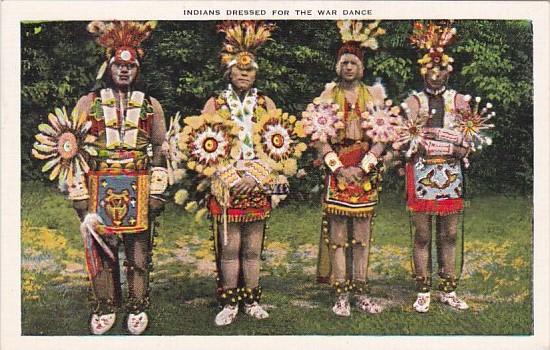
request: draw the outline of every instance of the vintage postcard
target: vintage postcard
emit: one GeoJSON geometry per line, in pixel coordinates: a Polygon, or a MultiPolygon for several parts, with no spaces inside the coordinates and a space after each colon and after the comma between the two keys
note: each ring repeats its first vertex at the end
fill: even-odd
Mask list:
{"type": "Polygon", "coordinates": [[[6,349],[125,348],[132,346],[168,348],[268,348],[389,346],[406,348],[549,349],[548,158],[548,2],[432,2],[302,1],[46,2],[8,1],[2,3],[1,49],[2,283],[1,346],[6,349]]]}

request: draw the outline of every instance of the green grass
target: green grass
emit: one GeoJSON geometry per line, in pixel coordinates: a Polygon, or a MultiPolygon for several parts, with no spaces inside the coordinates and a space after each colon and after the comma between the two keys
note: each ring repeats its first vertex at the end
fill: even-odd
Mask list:
{"type": "MultiPolygon", "coordinates": [[[[316,246],[319,240],[320,206],[307,203],[289,203],[275,210],[270,221],[262,275],[264,301],[270,313],[270,319],[255,322],[242,313],[234,324],[221,328],[213,326],[213,318],[218,309],[215,302],[209,224],[205,221],[198,223],[180,208],[170,204],[161,218],[160,234],[155,255],[156,268],[152,276],[152,306],[149,312],[152,321],[146,335],[276,335],[280,334],[387,335],[455,335],[470,334],[499,335],[532,335],[532,201],[528,198],[495,195],[473,198],[465,220],[466,266],[458,292],[470,303],[471,309],[458,313],[434,301],[428,314],[420,315],[411,310],[414,292],[410,274],[410,243],[409,220],[401,197],[383,194],[375,223],[370,272],[374,297],[379,299],[386,307],[380,315],[367,315],[352,311],[352,317],[347,319],[338,318],[330,312],[331,300],[329,287],[314,283],[314,273],[316,246]]],[[[22,183],[22,225],[37,235],[23,235],[22,308],[22,330],[25,335],[87,335],[88,303],[87,278],[83,266],[78,220],[69,203],[53,190],[39,183],[22,183]],[[52,231],[61,241],[56,247],[51,244],[52,231]]],[[[122,311],[116,325],[109,334],[125,334],[122,311]]]]}

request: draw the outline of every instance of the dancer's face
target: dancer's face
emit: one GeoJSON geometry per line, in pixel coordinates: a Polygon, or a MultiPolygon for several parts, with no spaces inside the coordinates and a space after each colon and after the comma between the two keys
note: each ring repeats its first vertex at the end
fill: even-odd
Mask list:
{"type": "Polygon", "coordinates": [[[230,75],[231,83],[233,87],[240,91],[246,91],[250,90],[253,86],[256,78],[256,69],[252,67],[244,69],[240,68],[234,65],[231,69],[230,75]]]}
{"type": "Polygon", "coordinates": [[[340,78],[347,82],[352,82],[358,80],[360,80],[363,74],[363,68],[361,63],[357,56],[350,54],[344,54],[340,60],[340,78]]]}
{"type": "Polygon", "coordinates": [[[424,77],[425,86],[433,90],[437,90],[442,88],[446,85],[450,75],[449,71],[445,69],[440,69],[439,67],[435,67],[428,70],[424,77]]]}
{"type": "Polygon", "coordinates": [[[111,76],[112,80],[116,87],[121,88],[127,88],[133,84],[137,76],[138,68],[136,64],[132,63],[128,64],[114,63],[111,66],[111,76]]]}

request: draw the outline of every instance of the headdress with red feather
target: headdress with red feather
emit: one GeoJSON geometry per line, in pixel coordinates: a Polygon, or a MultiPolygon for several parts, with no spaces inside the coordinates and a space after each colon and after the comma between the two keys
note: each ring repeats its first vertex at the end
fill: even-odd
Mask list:
{"type": "Polygon", "coordinates": [[[271,33],[275,30],[275,25],[261,21],[245,20],[247,21],[225,21],[217,26],[217,31],[225,34],[225,41],[220,55],[222,64],[227,68],[237,65],[237,67],[245,69],[251,67],[258,69],[255,56],[257,49],[271,37],[271,33]]]}
{"type": "Polygon", "coordinates": [[[450,27],[450,21],[442,21],[439,25],[431,22],[425,25],[421,22],[415,22],[413,26],[413,32],[409,39],[412,44],[418,49],[425,52],[424,56],[417,61],[421,66],[421,74],[425,75],[429,69],[436,67],[441,67],[449,71],[453,69],[451,63],[454,62],[453,58],[445,53],[445,48],[453,43],[456,37],[456,29],[450,27]]]}
{"type": "Polygon", "coordinates": [[[148,38],[156,27],[157,21],[150,21],[142,23],[131,21],[114,21],[107,23],[100,21],[93,21],[88,24],[87,28],[89,32],[97,36],[96,42],[105,48],[107,59],[102,66],[96,79],[100,79],[108,65],[114,62],[121,63],[133,63],[139,65],[139,60],[144,56],[144,52],[141,47],[141,43],[148,38]]]}

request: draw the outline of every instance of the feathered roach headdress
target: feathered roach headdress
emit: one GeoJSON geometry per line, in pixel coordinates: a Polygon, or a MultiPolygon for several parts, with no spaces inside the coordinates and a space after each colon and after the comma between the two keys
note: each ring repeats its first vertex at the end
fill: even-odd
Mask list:
{"type": "Polygon", "coordinates": [[[456,35],[456,29],[450,27],[450,21],[443,21],[440,25],[430,22],[426,25],[421,22],[415,22],[413,26],[413,32],[409,39],[414,46],[421,51],[426,51],[422,58],[417,61],[421,66],[421,74],[425,75],[429,69],[439,66],[451,72],[453,68],[451,63],[455,60],[445,53],[445,48],[454,42],[456,35]]]}
{"type": "Polygon", "coordinates": [[[131,21],[115,21],[108,23],[101,21],[93,21],[88,24],[87,28],[89,32],[97,36],[96,42],[105,48],[106,60],[101,67],[98,73],[97,80],[102,77],[108,65],[114,62],[121,63],[133,63],[139,65],[139,60],[144,56],[144,52],[141,47],[141,43],[150,36],[152,31],[155,29],[157,22],[153,21],[142,23],[131,21]]]}
{"type": "Polygon", "coordinates": [[[378,49],[378,42],[377,37],[386,33],[385,29],[378,27],[380,21],[378,20],[371,22],[366,25],[360,20],[339,20],[337,23],[343,44],[338,51],[337,60],[339,60],[342,55],[347,53],[355,55],[362,61],[364,49],[368,47],[373,50],[378,49]]]}
{"type": "Polygon", "coordinates": [[[275,30],[275,25],[266,23],[262,21],[254,21],[248,20],[246,21],[225,21],[217,26],[217,31],[225,34],[225,41],[220,55],[222,64],[227,68],[237,65],[237,67],[244,69],[251,67],[258,69],[258,66],[255,60],[255,55],[257,48],[270,39],[271,33],[275,30]]]}

